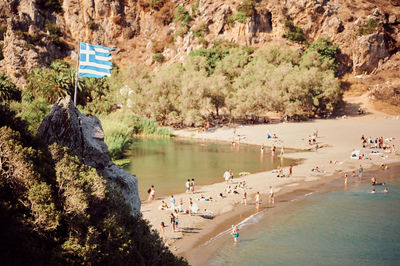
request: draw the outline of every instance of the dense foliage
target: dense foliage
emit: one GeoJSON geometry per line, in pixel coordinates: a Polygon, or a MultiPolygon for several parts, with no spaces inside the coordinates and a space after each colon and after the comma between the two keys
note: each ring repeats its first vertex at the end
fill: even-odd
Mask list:
{"type": "Polygon", "coordinates": [[[129,109],[139,115],[155,119],[163,124],[176,125],[202,125],[216,114],[222,112],[233,117],[242,117],[248,114],[262,115],[269,111],[279,112],[282,116],[305,118],[318,114],[325,114],[333,111],[336,105],[341,100],[341,92],[334,74],[334,60],[330,57],[337,48],[329,46],[326,41],[322,41],[322,46],[318,43],[314,45],[305,53],[290,47],[285,47],[274,45],[269,45],[257,51],[247,47],[241,47],[216,45],[210,49],[201,49],[192,51],[183,64],[177,64],[163,67],[157,72],[149,73],[144,70],[130,69],[119,74],[116,79],[123,80],[132,93],[128,95],[125,100],[131,103],[129,109]]]}
{"type": "Polygon", "coordinates": [[[141,118],[135,114],[129,113],[116,112],[109,115],[104,115],[100,117],[105,135],[105,141],[107,144],[110,154],[111,158],[116,159],[120,158],[123,154],[123,152],[132,141],[132,135],[145,135],[168,136],[172,136],[171,130],[167,128],[159,127],[155,121],[151,119],[141,118]]]}
{"type": "Polygon", "coordinates": [[[21,97],[21,93],[16,85],[14,85],[7,75],[4,73],[0,73],[0,101],[9,101],[14,100],[18,101],[21,97]]]}
{"type": "Polygon", "coordinates": [[[0,116],[8,118],[0,121],[0,215],[2,229],[0,235],[0,256],[4,265],[75,265],[79,264],[112,265],[186,265],[185,261],[177,258],[165,247],[155,231],[151,230],[147,222],[139,216],[130,215],[129,208],[118,193],[111,188],[104,179],[97,174],[96,170],[83,164],[79,158],[66,148],[55,144],[48,147],[43,146],[30,135],[26,135],[23,123],[4,105],[0,105],[0,116]]]}
{"type": "Polygon", "coordinates": [[[303,29],[295,25],[292,20],[286,20],[284,25],[287,30],[287,31],[284,35],[284,37],[294,42],[302,43],[306,42],[305,34],[304,33],[303,29]]]}
{"type": "Polygon", "coordinates": [[[321,63],[326,63],[330,65],[332,70],[336,70],[338,66],[337,56],[340,52],[338,45],[334,45],[332,44],[330,39],[328,38],[319,38],[318,40],[312,43],[306,52],[306,53],[313,52],[317,52],[320,56],[321,63]]]}
{"type": "Polygon", "coordinates": [[[358,34],[361,35],[367,35],[372,33],[375,32],[376,29],[378,25],[378,23],[374,18],[373,20],[372,18],[368,20],[368,22],[358,28],[358,34]]]}

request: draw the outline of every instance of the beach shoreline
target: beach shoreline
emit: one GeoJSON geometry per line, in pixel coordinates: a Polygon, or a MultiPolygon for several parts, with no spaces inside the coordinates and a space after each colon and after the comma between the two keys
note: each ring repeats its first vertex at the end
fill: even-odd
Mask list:
{"type": "MultiPolygon", "coordinates": [[[[264,172],[250,175],[243,178],[236,178],[234,182],[239,182],[245,179],[248,186],[248,202],[254,204],[253,196],[258,190],[262,195],[264,202],[260,209],[265,209],[266,196],[269,186],[273,186],[277,201],[281,200],[286,197],[291,200],[290,195],[298,196],[306,191],[313,191],[313,187],[321,186],[343,176],[345,171],[350,174],[361,166],[369,172],[379,168],[381,164],[400,163],[398,154],[386,153],[375,155],[369,154],[370,160],[356,160],[350,159],[351,152],[356,149],[367,152],[362,149],[360,139],[361,135],[376,137],[396,137],[390,142],[398,147],[400,136],[392,135],[400,131],[400,122],[391,118],[369,116],[344,119],[321,120],[299,123],[285,123],[266,125],[242,126],[235,129],[229,127],[214,129],[204,133],[200,133],[187,129],[176,131],[175,136],[222,141],[232,141],[233,131],[242,136],[241,143],[270,146],[275,145],[304,151],[295,153],[284,153],[283,156],[302,160],[299,166],[293,167],[293,175],[289,178],[282,178],[276,177],[276,173],[264,172]],[[317,141],[321,148],[317,151],[303,152],[314,147],[307,143],[307,137],[316,130],[320,131],[317,141]],[[279,137],[271,142],[266,138],[267,130],[270,135],[275,134],[279,137]],[[317,166],[323,170],[319,173],[313,171],[317,166]]],[[[201,212],[197,215],[179,215],[179,232],[173,232],[167,227],[165,236],[166,242],[175,254],[184,256],[190,263],[199,265],[200,258],[196,256],[199,246],[228,228],[255,213],[255,205],[242,206],[241,201],[242,195],[231,195],[223,199],[218,199],[218,194],[224,190],[225,183],[221,182],[196,188],[199,193],[193,195],[183,193],[175,196],[176,200],[183,198],[185,203],[191,196],[198,205],[201,212]],[[201,194],[218,200],[209,202],[196,201],[201,194]],[[210,215],[213,219],[203,218],[210,215]],[[210,212],[202,212],[206,209],[210,212]]],[[[148,220],[156,230],[161,221],[167,222],[170,211],[159,211],[158,207],[162,199],[169,203],[168,198],[161,198],[155,201],[143,203],[142,208],[143,217],[148,220]]],[[[289,173],[285,167],[284,174],[289,173]]]]}

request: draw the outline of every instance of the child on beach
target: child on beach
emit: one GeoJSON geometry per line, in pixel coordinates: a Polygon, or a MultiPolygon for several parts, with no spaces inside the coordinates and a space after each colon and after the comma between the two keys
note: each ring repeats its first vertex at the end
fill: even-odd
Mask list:
{"type": "Polygon", "coordinates": [[[258,211],[259,207],[261,200],[261,196],[259,192],[257,192],[255,196],[256,208],[258,211]]]}

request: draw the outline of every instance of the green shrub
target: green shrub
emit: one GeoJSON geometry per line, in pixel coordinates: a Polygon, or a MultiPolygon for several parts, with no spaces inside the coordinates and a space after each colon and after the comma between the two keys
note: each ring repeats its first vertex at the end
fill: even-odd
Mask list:
{"type": "Polygon", "coordinates": [[[180,27],[176,32],[175,34],[180,37],[181,37],[185,36],[188,32],[187,28],[180,27]]]}
{"type": "Polygon", "coordinates": [[[306,42],[305,33],[304,35],[303,29],[294,25],[293,21],[289,20],[286,20],[285,23],[285,27],[287,30],[287,31],[284,35],[284,37],[294,42],[302,43],[306,42]]]}
{"type": "Polygon", "coordinates": [[[194,50],[189,53],[189,56],[193,56],[191,57],[198,56],[203,57],[206,59],[206,63],[205,68],[206,70],[209,74],[210,75],[214,73],[217,62],[221,60],[230,53],[228,49],[220,48],[215,48],[209,49],[199,48],[201,49],[194,50]]]}
{"type": "Polygon", "coordinates": [[[358,30],[359,35],[367,35],[373,33],[376,29],[378,25],[378,22],[372,18],[368,20],[368,22],[364,25],[359,27],[358,30]]]}
{"type": "Polygon", "coordinates": [[[4,40],[4,37],[7,30],[7,27],[0,27],[0,41],[4,40]]]}
{"type": "Polygon", "coordinates": [[[17,86],[13,83],[5,73],[0,73],[0,101],[19,101],[21,98],[21,93],[17,86]]]}
{"type": "Polygon", "coordinates": [[[108,147],[110,154],[111,158],[116,159],[120,158],[125,150],[131,143],[133,135],[143,134],[148,135],[171,136],[171,130],[163,127],[159,128],[157,123],[154,120],[142,118],[134,114],[130,113],[113,113],[107,116],[102,116],[100,117],[105,135],[105,141],[108,147]]]}
{"type": "Polygon", "coordinates": [[[62,36],[62,33],[58,26],[55,24],[53,24],[47,21],[45,24],[45,29],[49,32],[49,36],[50,35],[62,36]]]}
{"type": "Polygon", "coordinates": [[[173,21],[176,22],[181,22],[181,26],[183,27],[187,27],[192,20],[192,18],[189,13],[184,7],[180,6],[179,6],[175,9],[174,13],[174,17],[173,21]]]}
{"type": "Polygon", "coordinates": [[[45,11],[47,11],[59,13],[63,12],[62,5],[62,0],[36,0],[36,2],[39,8],[45,11]]]}
{"type": "Polygon", "coordinates": [[[200,15],[199,10],[200,1],[195,1],[191,6],[193,16],[198,16],[200,15]]]}
{"type": "Polygon", "coordinates": [[[156,10],[160,10],[164,5],[164,0],[149,0],[149,6],[154,9],[156,10]]]}
{"type": "Polygon", "coordinates": [[[87,23],[87,27],[91,30],[97,30],[98,28],[98,26],[96,22],[92,21],[91,21],[87,23]]]}
{"type": "Polygon", "coordinates": [[[162,63],[165,59],[164,55],[161,53],[157,53],[153,55],[152,58],[153,62],[162,63]]]}
{"type": "Polygon", "coordinates": [[[236,21],[240,22],[241,23],[246,23],[247,21],[247,16],[246,14],[241,12],[237,12],[237,13],[230,15],[227,18],[227,23],[230,27],[234,27],[236,21]]]}
{"type": "Polygon", "coordinates": [[[197,38],[203,37],[209,33],[209,29],[207,24],[205,23],[203,23],[198,26],[198,27],[191,30],[194,36],[199,37],[197,38]]]}
{"type": "Polygon", "coordinates": [[[336,70],[338,63],[336,59],[337,55],[341,52],[338,45],[332,45],[331,40],[328,38],[320,38],[316,41],[314,41],[306,51],[306,53],[315,51],[316,52],[320,55],[321,63],[327,62],[325,63],[331,64],[331,68],[332,70],[336,70]]]}
{"type": "Polygon", "coordinates": [[[245,14],[248,18],[249,17],[253,15],[255,10],[254,7],[254,0],[245,0],[237,5],[236,9],[238,12],[239,13],[245,14]]]}
{"type": "Polygon", "coordinates": [[[15,102],[10,105],[12,109],[18,112],[18,116],[22,119],[27,122],[29,132],[33,135],[35,135],[40,125],[43,120],[49,113],[51,109],[51,105],[46,102],[43,98],[39,98],[32,101],[28,101],[24,100],[20,103],[15,102]]]}

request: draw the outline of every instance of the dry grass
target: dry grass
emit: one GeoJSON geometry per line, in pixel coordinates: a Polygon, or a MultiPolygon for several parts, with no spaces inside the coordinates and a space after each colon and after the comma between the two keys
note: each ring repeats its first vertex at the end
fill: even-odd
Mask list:
{"type": "Polygon", "coordinates": [[[373,100],[375,101],[372,101],[373,107],[378,111],[391,115],[400,115],[400,106],[397,106],[389,104],[389,103],[377,100],[373,100]]]}

